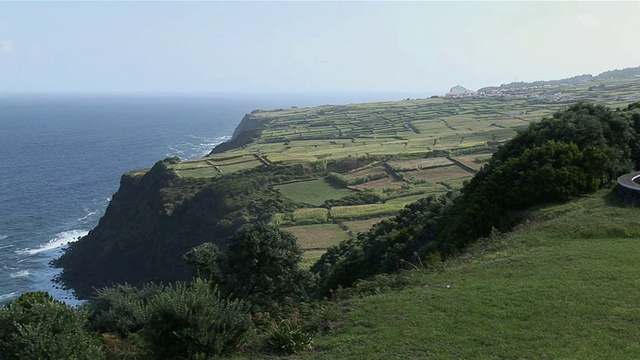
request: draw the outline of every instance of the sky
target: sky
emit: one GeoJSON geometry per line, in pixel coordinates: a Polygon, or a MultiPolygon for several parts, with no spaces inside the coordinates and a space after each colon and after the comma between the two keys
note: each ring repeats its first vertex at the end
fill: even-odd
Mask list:
{"type": "Polygon", "coordinates": [[[550,80],[588,73],[595,75],[608,70],[640,66],[640,49],[635,38],[640,32],[640,2],[260,2],[0,2],[0,92],[19,93],[67,92],[82,93],[119,92],[313,92],[406,91],[429,94],[447,91],[458,84],[472,89],[516,81],[550,80]]]}

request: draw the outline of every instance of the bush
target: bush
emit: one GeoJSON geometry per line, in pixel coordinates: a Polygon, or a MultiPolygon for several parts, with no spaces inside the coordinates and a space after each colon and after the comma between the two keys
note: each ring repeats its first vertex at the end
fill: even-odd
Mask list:
{"type": "Polygon", "coordinates": [[[239,300],[232,301],[221,297],[217,288],[213,288],[210,282],[200,279],[195,279],[193,283],[189,285],[182,283],[167,288],[152,299],[148,306],[149,321],[143,332],[143,336],[148,340],[154,354],[160,358],[207,358],[229,353],[243,344],[248,332],[252,329],[252,324],[246,315],[247,306],[239,300]]]}
{"type": "Polygon", "coordinates": [[[53,360],[64,359],[79,359],[95,360],[105,358],[100,350],[97,339],[92,338],[85,329],[86,321],[83,313],[63,303],[54,300],[46,293],[25,293],[13,303],[8,304],[0,310],[0,358],[8,360],[15,359],[49,359],[53,360]]]}
{"type": "Polygon", "coordinates": [[[139,289],[130,285],[117,285],[113,287],[100,289],[96,290],[94,299],[86,305],[89,315],[90,326],[92,330],[104,333],[113,333],[117,334],[121,337],[125,338],[132,334],[137,332],[146,326],[148,319],[148,314],[146,310],[147,305],[150,300],[165,289],[161,286],[152,284],[148,284],[139,289]]]}
{"type": "Polygon", "coordinates": [[[313,338],[310,333],[303,331],[302,327],[298,322],[285,318],[279,320],[279,322],[272,324],[269,334],[268,344],[270,348],[278,352],[289,353],[296,353],[303,350],[308,350],[312,348],[313,342],[313,338]]]}

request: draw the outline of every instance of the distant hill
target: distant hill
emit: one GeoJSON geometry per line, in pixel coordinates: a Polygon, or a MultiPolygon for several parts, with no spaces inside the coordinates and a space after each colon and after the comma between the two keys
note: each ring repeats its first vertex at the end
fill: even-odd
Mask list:
{"type": "Polygon", "coordinates": [[[499,86],[491,86],[482,88],[478,90],[479,93],[495,91],[501,89],[512,89],[525,88],[549,86],[562,85],[562,84],[569,85],[576,85],[590,82],[598,80],[617,78],[628,78],[636,76],[640,76],[640,67],[634,67],[630,68],[626,68],[621,70],[613,70],[604,72],[596,76],[585,74],[563,79],[546,81],[522,82],[514,82],[507,84],[503,84],[499,86]]]}

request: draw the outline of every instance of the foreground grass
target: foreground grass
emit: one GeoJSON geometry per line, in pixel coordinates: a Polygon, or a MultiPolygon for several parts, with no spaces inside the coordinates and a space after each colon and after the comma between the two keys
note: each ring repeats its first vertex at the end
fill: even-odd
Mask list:
{"type": "MultiPolygon", "coordinates": [[[[446,263],[436,272],[414,271],[405,275],[413,285],[398,291],[383,291],[374,295],[352,297],[342,301],[347,310],[344,323],[329,335],[317,339],[315,352],[302,355],[309,358],[408,359],[518,358],[531,359],[553,358],[614,359],[640,358],[640,308],[637,303],[640,292],[640,224],[639,209],[613,205],[612,195],[599,194],[567,204],[540,209],[534,213],[534,221],[520,227],[517,231],[478,244],[461,258],[446,263]]],[[[367,288],[376,290],[370,281],[367,288]]]]}

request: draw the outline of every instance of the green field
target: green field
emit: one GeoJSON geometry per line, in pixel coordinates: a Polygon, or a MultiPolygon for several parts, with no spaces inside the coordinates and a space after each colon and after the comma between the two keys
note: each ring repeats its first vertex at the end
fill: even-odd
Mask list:
{"type": "Polygon", "coordinates": [[[293,213],[292,217],[294,222],[306,222],[310,221],[315,222],[324,222],[328,220],[328,215],[329,211],[324,208],[302,208],[300,209],[296,209],[293,213]]]}
{"type": "Polygon", "coordinates": [[[300,226],[284,227],[283,229],[291,232],[298,238],[300,246],[305,250],[322,250],[332,246],[336,245],[341,241],[349,238],[349,234],[337,224],[329,223],[331,224],[317,224],[300,226]]]}
{"type": "Polygon", "coordinates": [[[391,215],[400,211],[406,205],[403,203],[388,202],[383,204],[368,204],[364,205],[342,206],[332,207],[330,210],[331,217],[335,219],[354,219],[376,217],[383,215],[391,215]]]}
{"type": "Polygon", "coordinates": [[[352,358],[363,359],[603,359],[625,359],[640,358],[640,309],[637,305],[637,295],[640,291],[640,214],[637,208],[612,205],[611,197],[601,194],[567,204],[545,208],[532,214],[533,221],[514,232],[477,244],[465,256],[436,267],[440,271],[413,271],[400,276],[401,281],[375,279],[362,284],[353,292],[369,295],[351,297],[338,304],[344,311],[344,320],[332,333],[316,340],[316,350],[302,357],[318,359],[352,358]],[[385,291],[385,286],[395,283],[407,283],[402,290],[385,291]]]}
{"type": "Polygon", "coordinates": [[[372,218],[363,220],[346,221],[342,223],[355,235],[360,232],[365,232],[371,229],[373,225],[387,218],[388,217],[382,217],[378,218],[372,218]]]}
{"type": "Polygon", "coordinates": [[[323,179],[316,179],[308,181],[302,181],[279,185],[274,186],[273,188],[284,196],[289,198],[297,202],[317,206],[321,205],[327,200],[334,199],[338,199],[353,193],[353,191],[345,188],[336,188],[323,179]]]}

